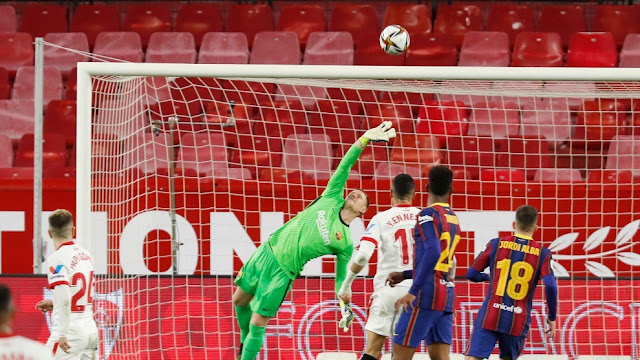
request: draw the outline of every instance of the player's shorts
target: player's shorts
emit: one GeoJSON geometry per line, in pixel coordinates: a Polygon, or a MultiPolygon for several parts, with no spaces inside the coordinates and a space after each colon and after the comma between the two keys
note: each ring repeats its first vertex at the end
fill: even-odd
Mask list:
{"type": "Polygon", "coordinates": [[[253,300],[250,302],[252,311],[266,317],[274,317],[285,298],[291,288],[293,280],[287,275],[278,263],[268,243],[264,243],[256,250],[247,263],[245,263],[237,277],[235,282],[242,290],[253,296],[253,300]]]}
{"type": "Polygon", "coordinates": [[[402,310],[396,310],[395,303],[407,293],[410,287],[404,286],[399,286],[391,287],[387,285],[375,291],[371,298],[371,304],[369,308],[368,316],[365,328],[368,331],[387,337],[393,335],[396,324],[400,317],[402,310]]]}
{"type": "Polygon", "coordinates": [[[84,333],[80,331],[75,331],[77,332],[70,331],[66,337],[70,347],[68,352],[63,351],[59,346],[57,341],[50,338],[47,342],[46,346],[53,355],[53,360],[95,360],[97,357],[98,332],[94,332],[84,333]]]}
{"type": "Polygon", "coordinates": [[[402,311],[401,315],[395,330],[394,343],[400,345],[413,348],[417,348],[423,340],[435,342],[441,342],[451,344],[452,332],[452,314],[437,310],[424,309],[416,306],[413,309],[409,308],[407,312],[402,311]],[[447,336],[446,329],[451,329],[447,336]],[[444,324],[441,328],[440,322],[444,324]],[[450,326],[448,325],[451,318],[450,326]]]}
{"type": "Polygon", "coordinates": [[[472,333],[469,345],[465,351],[465,355],[480,358],[488,358],[493,351],[497,341],[500,351],[500,358],[510,358],[514,360],[518,358],[523,349],[526,336],[515,336],[503,333],[476,327],[472,333]]]}

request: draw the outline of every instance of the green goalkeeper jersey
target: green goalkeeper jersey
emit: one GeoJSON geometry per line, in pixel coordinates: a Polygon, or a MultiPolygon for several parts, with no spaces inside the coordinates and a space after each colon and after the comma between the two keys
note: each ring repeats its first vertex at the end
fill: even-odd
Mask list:
{"type": "Polygon", "coordinates": [[[314,201],[304,210],[271,235],[269,243],[280,266],[291,279],[295,279],[308,261],[324,255],[335,254],[337,258],[336,271],[336,291],[337,293],[346,275],[346,269],[353,251],[353,242],[351,238],[349,226],[342,221],[339,214],[345,201],[343,197],[344,187],[352,167],[363,150],[353,145],[344,156],[321,196],[314,201]]]}

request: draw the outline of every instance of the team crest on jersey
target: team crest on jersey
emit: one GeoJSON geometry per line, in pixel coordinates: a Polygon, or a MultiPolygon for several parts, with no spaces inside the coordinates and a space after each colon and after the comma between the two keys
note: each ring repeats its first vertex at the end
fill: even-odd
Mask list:
{"type": "Polygon", "coordinates": [[[53,266],[49,267],[51,268],[49,269],[52,274],[58,274],[61,270],[63,267],[63,265],[61,264],[59,265],[58,265],[54,268],[53,266]]]}
{"type": "Polygon", "coordinates": [[[368,227],[366,229],[367,232],[371,230],[375,225],[375,223],[370,223],[368,227]]]}
{"type": "Polygon", "coordinates": [[[339,241],[344,239],[344,234],[342,232],[338,231],[339,232],[336,232],[335,236],[338,241],[339,239],[339,241]]]}
{"type": "MultiPolygon", "coordinates": [[[[124,296],[122,288],[107,294],[94,293],[93,298],[94,319],[95,319],[99,334],[98,351],[96,359],[107,359],[111,354],[119,338],[119,333],[122,326],[124,314],[124,296]]],[[[51,312],[48,312],[44,314],[49,331],[51,332],[53,324],[51,317],[51,312]]],[[[53,291],[45,287],[43,299],[53,299],[53,291]]]]}

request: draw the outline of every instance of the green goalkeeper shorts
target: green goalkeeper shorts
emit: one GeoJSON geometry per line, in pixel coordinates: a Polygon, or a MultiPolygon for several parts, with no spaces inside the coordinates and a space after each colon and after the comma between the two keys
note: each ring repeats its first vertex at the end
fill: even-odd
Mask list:
{"type": "Polygon", "coordinates": [[[244,291],[254,297],[251,303],[251,307],[252,311],[266,317],[274,317],[285,298],[291,288],[293,280],[289,277],[285,273],[278,263],[268,243],[264,243],[257,249],[246,264],[242,268],[235,281],[236,284],[244,291]]]}

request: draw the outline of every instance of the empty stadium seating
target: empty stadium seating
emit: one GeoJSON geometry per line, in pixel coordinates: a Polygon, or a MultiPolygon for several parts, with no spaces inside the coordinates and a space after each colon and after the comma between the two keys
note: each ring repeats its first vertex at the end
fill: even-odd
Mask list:
{"type": "Polygon", "coordinates": [[[125,149],[124,166],[131,167],[140,171],[144,174],[148,174],[157,173],[158,169],[162,168],[166,169],[169,168],[169,156],[171,141],[168,133],[160,133],[157,135],[153,133],[145,133],[138,129],[133,136],[128,138],[125,144],[125,149]]]}
{"type": "Polygon", "coordinates": [[[284,32],[270,32],[261,32],[255,35],[255,44],[251,51],[251,56],[250,63],[255,64],[283,64],[296,65],[301,63],[301,53],[299,43],[299,39],[296,33],[290,31],[284,32]],[[279,49],[276,51],[273,49],[279,49]]]}
{"type": "Polygon", "coordinates": [[[0,168],[5,168],[12,167],[14,158],[13,157],[13,150],[12,139],[5,135],[0,133],[0,168]]]}
{"type": "Polygon", "coordinates": [[[509,36],[509,42],[512,47],[515,42],[517,35],[522,32],[530,32],[534,31],[535,19],[534,10],[530,5],[512,4],[495,4],[489,8],[486,31],[503,32],[509,36]]]}
{"type": "Polygon", "coordinates": [[[97,36],[93,50],[94,54],[110,58],[133,62],[141,62],[143,59],[142,41],[140,35],[135,32],[102,32],[97,36]]]}
{"type": "Polygon", "coordinates": [[[172,30],[172,21],[171,10],[169,6],[161,3],[149,3],[141,2],[139,3],[133,3],[128,5],[122,28],[123,31],[128,31],[137,32],[140,36],[144,48],[146,48],[151,36],[154,32],[168,32],[172,30]]]}
{"type": "Polygon", "coordinates": [[[287,5],[282,8],[278,22],[277,29],[279,31],[294,31],[298,36],[301,49],[305,48],[307,44],[307,40],[312,32],[325,32],[327,27],[324,10],[319,5],[287,5]]]}
{"type": "Polygon", "coordinates": [[[567,104],[555,103],[548,99],[536,99],[533,103],[527,104],[521,109],[522,131],[523,134],[547,138],[546,139],[551,145],[557,146],[568,140],[571,136],[571,114],[567,104]]]}
{"type": "Polygon", "coordinates": [[[156,32],[151,34],[147,48],[145,61],[159,63],[195,63],[197,59],[197,55],[195,43],[193,35],[187,32],[156,32]]]}
{"type": "Polygon", "coordinates": [[[395,56],[389,55],[382,51],[379,42],[379,31],[371,31],[361,36],[355,50],[354,57],[354,65],[375,65],[398,66],[404,65],[405,61],[405,53],[395,56]]]}
{"type": "Polygon", "coordinates": [[[465,33],[469,31],[483,31],[483,22],[481,9],[477,5],[467,4],[453,4],[451,5],[443,5],[439,6],[434,25],[434,34],[454,36],[456,47],[461,48],[465,33]]]}
{"type": "Polygon", "coordinates": [[[181,6],[177,15],[174,30],[178,32],[188,32],[192,34],[194,38],[196,47],[200,47],[202,40],[206,33],[213,32],[221,32],[223,29],[223,22],[221,10],[217,4],[211,3],[188,3],[181,6]]]}
{"type": "Polygon", "coordinates": [[[0,99],[8,99],[10,96],[11,88],[11,84],[9,79],[9,75],[8,71],[4,68],[0,67],[0,99]]]}
{"type": "Polygon", "coordinates": [[[558,33],[546,33],[522,32],[517,35],[514,46],[511,65],[514,66],[527,66],[531,67],[540,66],[551,67],[558,66],[562,66],[564,61],[564,52],[562,46],[562,39],[558,33]]]}
{"type": "Polygon", "coordinates": [[[582,177],[579,170],[575,169],[565,169],[545,168],[541,168],[536,171],[534,178],[535,181],[548,182],[558,183],[567,182],[577,182],[582,181],[582,177]]]}
{"type": "Polygon", "coordinates": [[[468,128],[468,109],[461,101],[441,101],[433,100],[425,102],[423,107],[421,107],[417,117],[416,131],[419,133],[431,134],[437,136],[441,144],[445,144],[449,136],[463,136],[467,134],[468,128]]]}
{"type": "MultiPolygon", "coordinates": [[[[11,98],[15,100],[33,100],[34,96],[35,66],[24,66],[19,69],[16,76],[11,98]]],[[[43,106],[46,107],[50,100],[58,100],[63,98],[63,87],[62,76],[58,68],[45,66],[43,72],[43,106]]]]}
{"type": "Polygon", "coordinates": [[[73,144],[76,136],[76,100],[51,100],[46,109],[44,119],[44,133],[54,133],[59,134],[65,137],[68,144],[73,144]]]}
{"type": "Polygon", "coordinates": [[[347,32],[314,32],[309,35],[307,45],[304,54],[303,65],[353,65],[354,58],[353,41],[351,34],[347,32]]]}
{"type": "Polygon", "coordinates": [[[32,43],[33,39],[31,35],[27,33],[0,33],[0,48],[4,49],[0,53],[0,67],[4,68],[8,71],[11,78],[14,78],[18,69],[23,66],[28,66],[33,65],[34,57],[34,49],[32,43]]]}
{"type": "Polygon", "coordinates": [[[202,133],[187,133],[183,135],[180,140],[180,150],[177,156],[178,162],[178,167],[184,169],[195,169],[202,175],[216,168],[227,168],[227,155],[224,135],[221,133],[202,133]]]}
{"type": "Polygon", "coordinates": [[[412,35],[420,33],[430,33],[432,29],[431,12],[428,6],[423,4],[407,4],[389,3],[384,17],[383,26],[398,24],[402,26],[412,35]]]}
{"type": "Polygon", "coordinates": [[[608,151],[606,165],[606,169],[617,170],[630,170],[633,176],[636,178],[640,177],[640,137],[632,135],[618,135],[613,137],[608,151]]]}
{"type": "Polygon", "coordinates": [[[621,135],[625,133],[626,117],[626,111],[628,110],[623,102],[615,100],[598,99],[600,100],[585,101],[578,114],[576,129],[573,138],[574,145],[585,146],[585,147],[598,149],[602,147],[606,147],[611,139],[616,135],[621,135]]]}
{"type": "Polygon", "coordinates": [[[625,39],[620,52],[620,56],[619,67],[640,67],[640,34],[628,34],[625,39]]]}
{"type": "Polygon", "coordinates": [[[425,134],[399,134],[397,137],[389,157],[389,161],[400,163],[419,168],[422,175],[426,177],[429,171],[433,166],[442,163],[443,157],[440,148],[440,144],[437,137],[425,134]]]}
{"type": "Polygon", "coordinates": [[[13,6],[7,5],[2,5],[0,8],[0,34],[5,32],[9,33],[13,33],[17,31],[18,26],[17,25],[17,19],[16,12],[13,6]]]}
{"type": "Polygon", "coordinates": [[[496,155],[496,167],[501,168],[519,169],[525,172],[527,179],[532,180],[535,176],[537,171],[542,168],[549,168],[553,166],[551,157],[548,150],[549,146],[545,140],[538,138],[526,136],[528,137],[513,137],[497,140],[496,145],[497,152],[496,155]]]}
{"type": "MultiPolygon", "coordinates": [[[[64,136],[57,134],[44,134],[42,143],[43,169],[46,169],[52,167],[62,168],[66,165],[67,159],[66,148],[64,136]]],[[[34,135],[30,133],[28,134],[24,134],[19,141],[14,166],[19,167],[32,167],[34,163],[34,158],[35,154],[34,149],[34,135]]]]}
{"type": "Polygon", "coordinates": [[[567,54],[567,66],[576,67],[613,67],[617,66],[617,55],[616,42],[612,34],[607,32],[579,32],[572,36],[567,54]]]}
{"type": "Polygon", "coordinates": [[[411,45],[406,52],[406,56],[405,65],[416,66],[455,66],[457,62],[457,54],[456,43],[453,37],[447,34],[417,34],[411,37],[411,45]]]}
{"type": "Polygon", "coordinates": [[[518,135],[520,130],[520,118],[518,108],[514,103],[504,103],[498,102],[479,103],[475,105],[471,114],[470,118],[468,134],[480,136],[491,136],[495,138],[500,138],[518,135]]]}
{"type": "Polygon", "coordinates": [[[99,33],[104,32],[115,32],[120,31],[120,16],[117,6],[100,4],[79,4],[73,15],[71,23],[70,31],[84,33],[87,38],[90,47],[93,48],[99,33]]]}
{"type": "MultiPolygon", "coordinates": [[[[84,62],[89,61],[89,57],[84,54],[54,47],[46,46],[44,49],[44,63],[48,66],[57,67],[64,79],[68,77],[72,69],[76,68],[78,62],[84,62]]],[[[89,44],[86,35],[80,32],[71,32],[69,33],[49,33],[44,36],[45,41],[62,47],[71,49],[86,53],[89,53],[89,44]]]]}
{"type": "Polygon", "coordinates": [[[592,31],[601,32],[608,32],[613,34],[618,47],[622,46],[626,36],[631,33],[640,33],[640,24],[637,20],[640,16],[640,8],[636,5],[599,5],[596,9],[592,26],[592,31]]]}
{"type": "Polygon", "coordinates": [[[585,14],[583,6],[579,5],[542,5],[539,11],[537,30],[541,32],[554,32],[560,34],[564,48],[568,48],[572,35],[578,32],[583,32],[587,30],[586,25],[585,14]]]}
{"type": "Polygon", "coordinates": [[[345,31],[351,33],[353,39],[357,45],[363,35],[373,30],[378,30],[379,26],[376,10],[372,5],[363,4],[337,3],[332,11],[328,28],[329,31],[345,31]]]}
{"type": "Polygon", "coordinates": [[[318,179],[328,179],[331,173],[331,156],[330,139],[325,135],[320,134],[298,135],[293,134],[285,138],[282,165],[285,168],[303,171],[307,177],[318,179]]]}
{"type": "Polygon", "coordinates": [[[42,37],[48,33],[63,33],[68,31],[67,6],[38,3],[28,3],[23,9],[21,25],[18,31],[30,33],[33,37],[42,37]]]}
{"type": "Polygon", "coordinates": [[[257,33],[264,31],[273,31],[275,28],[273,15],[271,7],[267,5],[251,5],[240,4],[231,6],[228,10],[227,19],[234,19],[226,22],[225,31],[232,32],[243,32],[246,36],[249,44],[249,48],[253,47],[254,38],[257,33]]]}
{"type": "Polygon", "coordinates": [[[221,64],[245,64],[249,62],[249,54],[248,42],[245,34],[238,32],[211,32],[205,34],[202,39],[198,55],[198,63],[221,64]]]}
{"type": "Polygon", "coordinates": [[[471,31],[465,34],[460,52],[460,56],[458,66],[508,66],[510,57],[509,39],[507,34],[503,32],[491,32],[487,31],[483,32],[471,31]]]}

